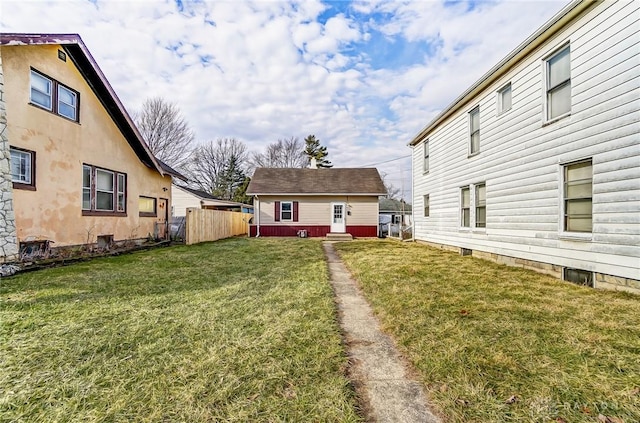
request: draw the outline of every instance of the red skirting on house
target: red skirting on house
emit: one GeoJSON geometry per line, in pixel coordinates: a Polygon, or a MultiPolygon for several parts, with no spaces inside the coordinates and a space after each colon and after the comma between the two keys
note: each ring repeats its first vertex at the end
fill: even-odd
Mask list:
{"type": "MultiPolygon", "coordinates": [[[[298,236],[298,230],[307,230],[307,237],[325,237],[330,231],[331,227],[322,225],[260,225],[260,237],[293,237],[298,236]]],[[[347,226],[345,231],[355,237],[376,237],[378,234],[378,227],[375,225],[360,225],[356,226],[347,226]]],[[[257,225],[250,225],[250,236],[255,237],[257,233],[257,225]]]]}

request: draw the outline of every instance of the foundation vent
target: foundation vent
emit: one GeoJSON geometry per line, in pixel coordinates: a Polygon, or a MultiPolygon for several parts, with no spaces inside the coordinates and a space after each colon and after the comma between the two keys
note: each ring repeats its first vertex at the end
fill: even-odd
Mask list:
{"type": "Polygon", "coordinates": [[[590,287],[594,287],[594,282],[593,272],[577,269],[564,267],[563,270],[563,280],[577,284],[590,287]]]}

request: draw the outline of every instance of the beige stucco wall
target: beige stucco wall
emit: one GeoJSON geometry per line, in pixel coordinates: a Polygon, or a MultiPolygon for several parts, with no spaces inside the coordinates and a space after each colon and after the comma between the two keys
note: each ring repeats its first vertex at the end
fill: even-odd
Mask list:
{"type": "MultiPolygon", "coordinates": [[[[64,62],[57,57],[58,46],[2,46],[5,83],[9,142],[11,146],[24,148],[36,152],[36,191],[14,189],[14,204],[18,240],[24,240],[28,237],[42,237],[56,241],[54,246],[93,242],[98,235],[113,234],[116,240],[144,237],[153,232],[153,225],[158,218],[138,216],[138,199],[140,195],[170,199],[171,180],[141,163],[135,153],[69,58],[64,62]],[[83,163],[127,174],[127,216],[82,216],[82,169],[83,163]],[[79,123],[73,122],[30,104],[30,66],[80,93],[79,123]]],[[[158,209],[158,216],[164,216],[164,210],[158,209]]]]}
{"type": "Polygon", "coordinates": [[[343,202],[347,204],[347,210],[351,214],[346,216],[346,225],[378,225],[378,196],[372,196],[259,196],[260,206],[260,225],[278,224],[289,225],[293,223],[289,221],[283,222],[277,222],[274,220],[275,208],[275,201],[298,201],[299,205],[299,220],[294,224],[301,225],[330,225],[332,217],[331,212],[331,202],[343,202]]]}

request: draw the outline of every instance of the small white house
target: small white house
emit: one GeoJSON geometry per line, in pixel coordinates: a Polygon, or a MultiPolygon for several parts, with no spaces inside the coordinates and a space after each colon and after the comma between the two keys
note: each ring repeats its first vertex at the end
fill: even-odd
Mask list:
{"type": "Polygon", "coordinates": [[[416,240],[513,265],[531,268],[575,282],[597,287],[640,292],[640,1],[575,1],[567,6],[462,94],[411,140],[413,176],[414,236],[416,240]]]}
{"type": "Polygon", "coordinates": [[[186,217],[186,208],[194,208],[229,211],[235,211],[249,213],[253,213],[253,206],[231,201],[223,200],[216,197],[203,191],[179,185],[174,183],[171,188],[173,201],[172,213],[172,217],[186,217]]]}

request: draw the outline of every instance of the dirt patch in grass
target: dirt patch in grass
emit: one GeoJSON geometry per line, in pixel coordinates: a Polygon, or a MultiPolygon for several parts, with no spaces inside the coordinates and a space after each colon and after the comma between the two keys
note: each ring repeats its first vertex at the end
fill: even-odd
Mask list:
{"type": "Polygon", "coordinates": [[[529,271],[504,266],[471,257],[464,257],[425,246],[391,241],[359,241],[335,245],[337,250],[360,284],[387,332],[393,335],[404,354],[416,368],[434,403],[453,422],[594,422],[606,417],[627,422],[640,421],[640,298],[631,294],[601,291],[580,287],[529,271]]]}
{"type": "Polygon", "coordinates": [[[18,275],[0,281],[0,421],[186,421],[190,422],[221,421],[360,421],[351,387],[343,372],[347,361],[336,320],[335,309],[320,243],[312,240],[271,240],[235,239],[192,246],[171,247],[18,275]]]}

